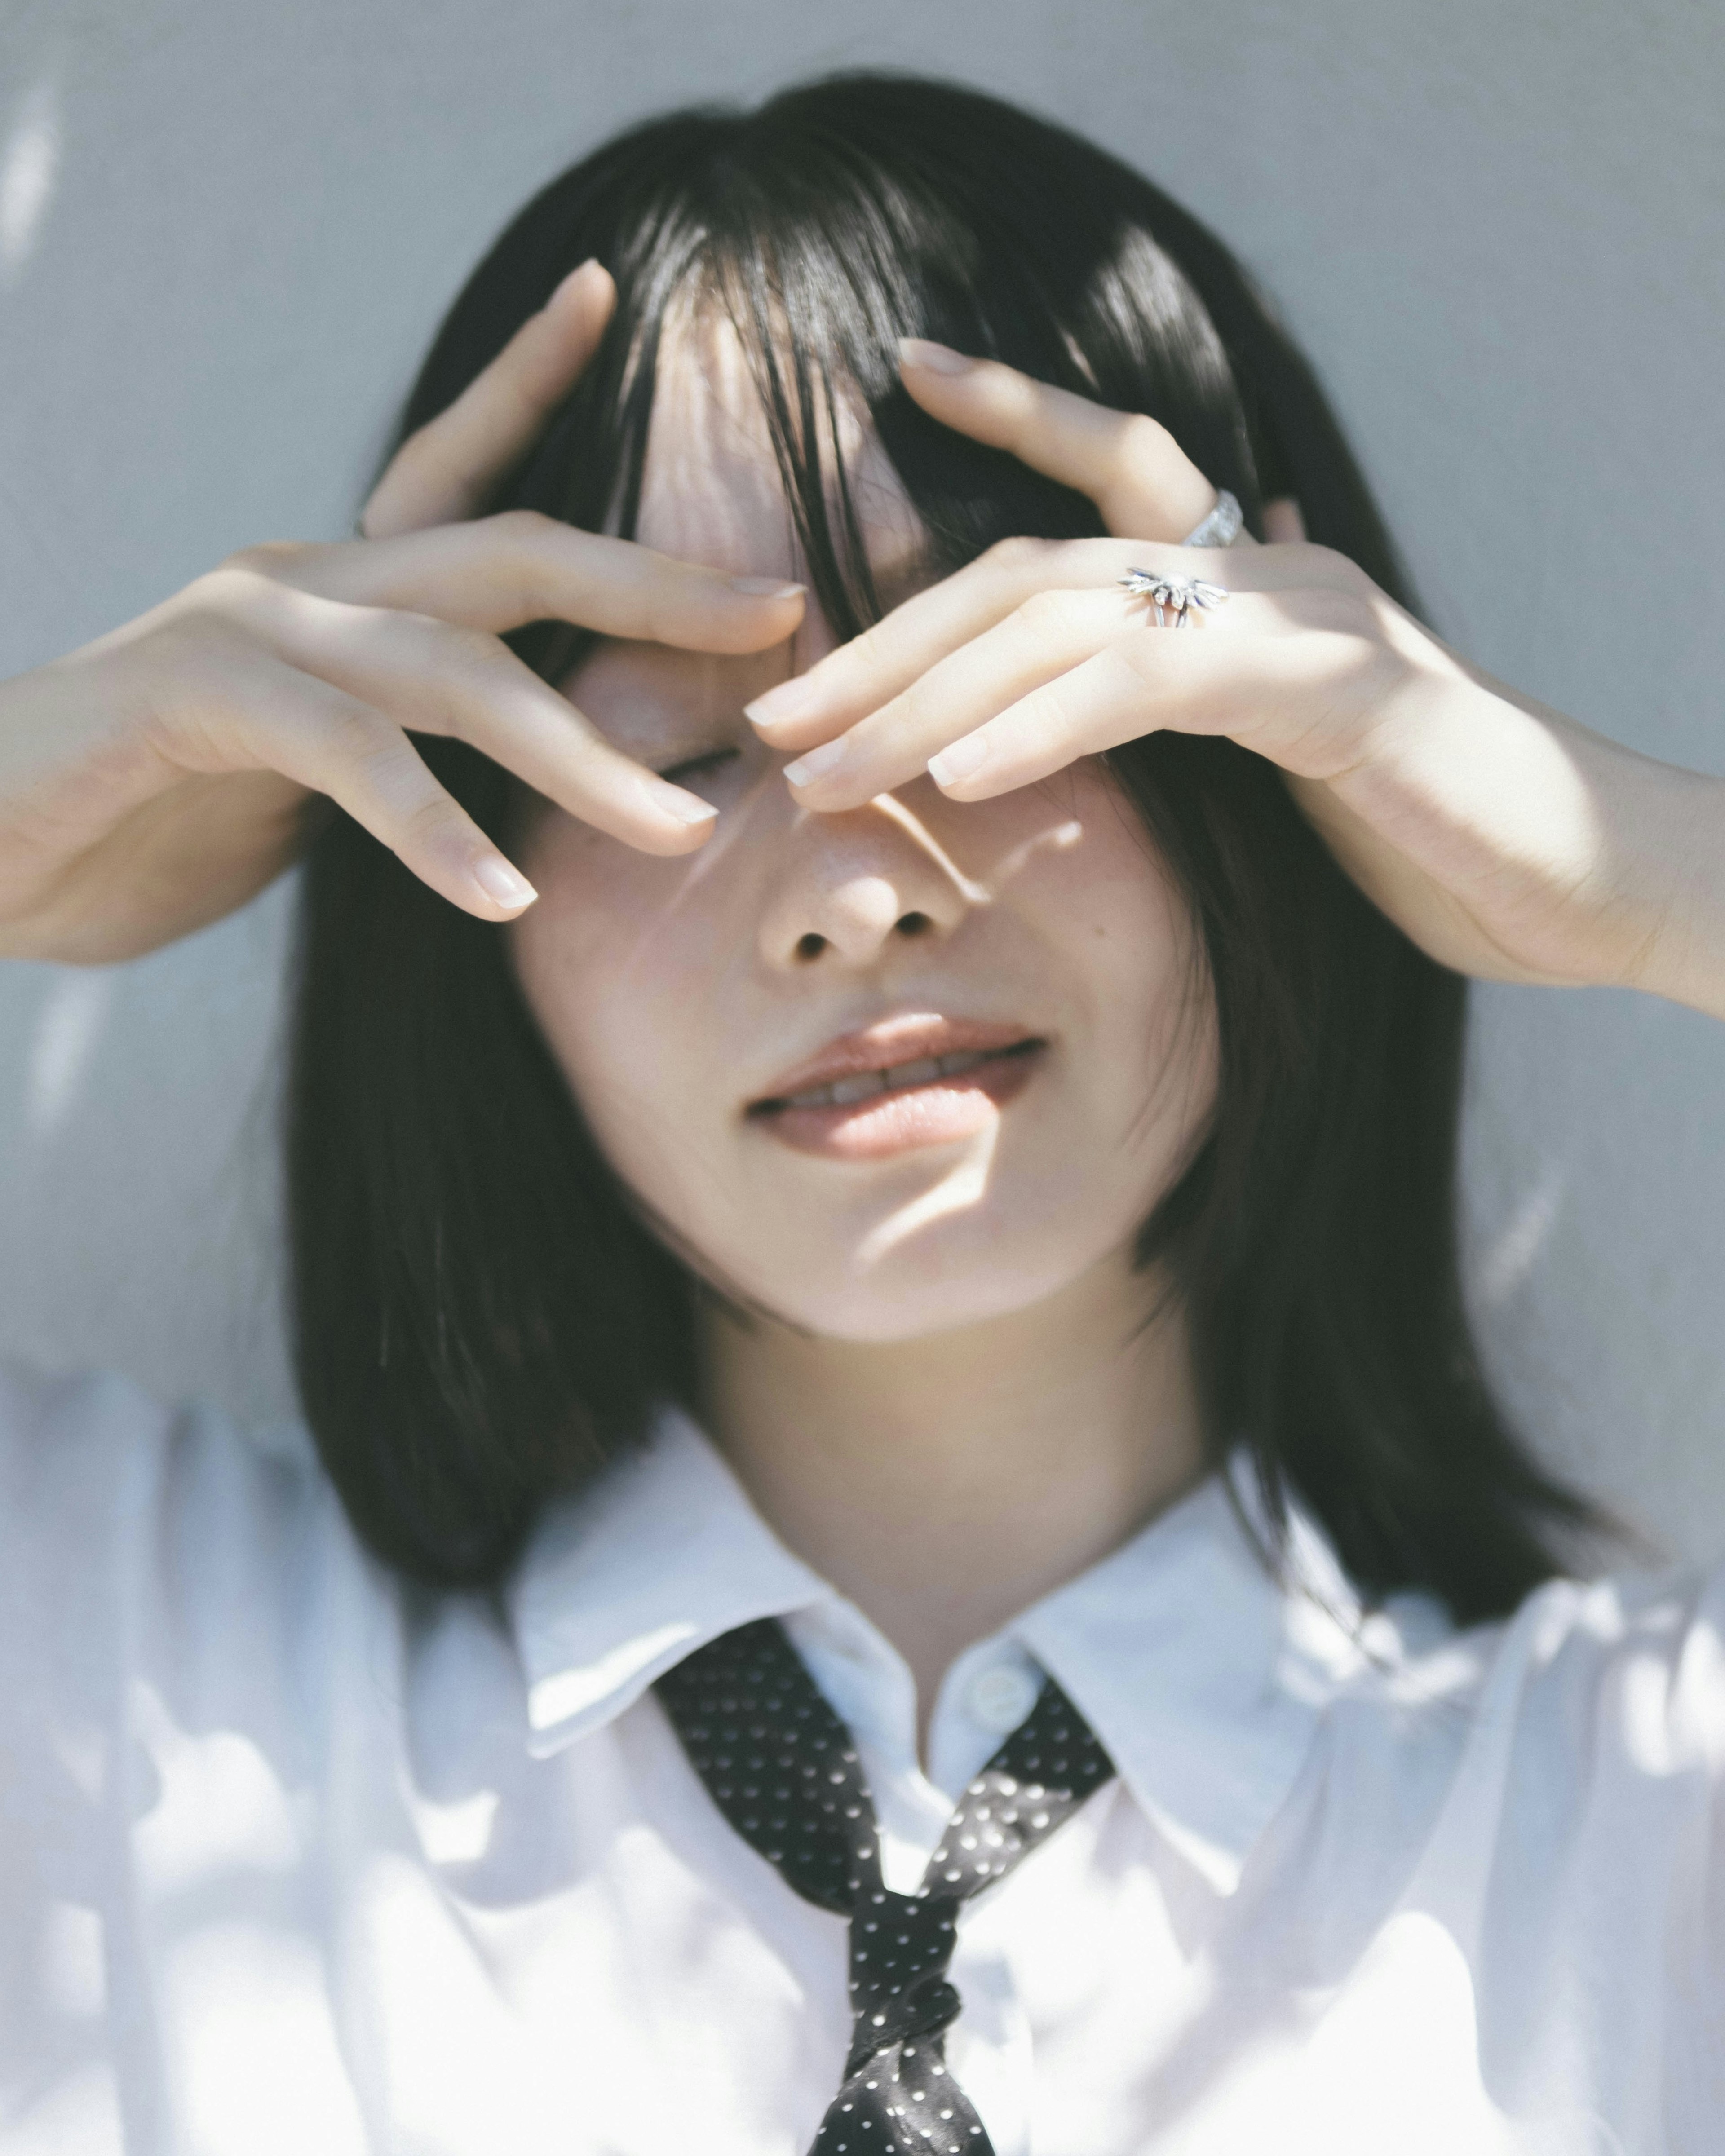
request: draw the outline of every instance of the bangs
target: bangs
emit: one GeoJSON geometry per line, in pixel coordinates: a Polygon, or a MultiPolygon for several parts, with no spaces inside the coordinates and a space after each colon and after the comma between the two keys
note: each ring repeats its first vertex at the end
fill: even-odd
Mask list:
{"type": "MultiPolygon", "coordinates": [[[[665,343],[715,313],[737,332],[755,382],[813,596],[841,641],[880,615],[845,442],[847,419],[870,424],[928,533],[928,572],[945,575],[1009,534],[1077,538],[1103,531],[1093,504],[998,451],[949,432],[916,408],[899,382],[898,340],[920,336],[1004,361],[1043,381],[1159,418],[1217,485],[1231,488],[1255,521],[1260,487],[1246,418],[1226,350],[1208,311],[1153,231],[1154,190],[1072,139],[1070,185],[1048,187],[1049,146],[1070,141],[1034,121],[1037,157],[1019,157],[993,105],[988,126],[964,140],[949,126],[956,91],[941,89],[945,130],[918,125],[916,84],[882,103],[874,126],[831,127],[825,109],[843,85],[788,93],[753,115],[686,114],[639,129],[581,172],[583,199],[572,200],[567,177],[525,211],[498,255],[536,259],[549,290],[578,260],[596,254],[616,280],[617,310],[593,360],[528,459],[489,506],[531,508],[576,526],[635,536],[660,359],[665,343]],[[523,229],[550,222],[562,228],[561,245],[523,229]]],[[[568,624],[537,624],[511,641],[547,679],[563,680],[595,639],[568,624]]],[[[428,417],[443,401],[435,350],[413,403],[428,417]]],[[[470,287],[454,314],[471,325],[490,296],[470,287]]],[[[501,317],[520,319],[520,294],[494,301],[501,317]]]]}

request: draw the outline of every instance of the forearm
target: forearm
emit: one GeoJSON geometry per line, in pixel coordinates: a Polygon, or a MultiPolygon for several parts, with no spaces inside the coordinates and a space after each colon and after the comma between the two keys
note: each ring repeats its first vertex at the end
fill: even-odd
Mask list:
{"type": "Polygon", "coordinates": [[[1471,666],[1473,679],[1497,698],[1536,719],[1562,747],[1586,800],[1594,868],[1573,911],[1579,921],[1592,918],[1597,965],[1579,967],[1571,978],[1602,985],[1629,986],[1725,1019],[1725,779],[1652,758],[1601,735],[1471,666]]]}

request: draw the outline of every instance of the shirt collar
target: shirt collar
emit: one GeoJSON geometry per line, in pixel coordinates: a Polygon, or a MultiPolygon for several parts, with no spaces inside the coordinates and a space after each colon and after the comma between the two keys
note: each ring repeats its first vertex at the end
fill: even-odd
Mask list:
{"type": "Polygon", "coordinates": [[[1340,1684],[1365,1665],[1360,1604],[1317,1524],[1294,1504],[1277,1578],[1266,1561],[1274,1537],[1239,1458],[1156,1519],[1122,1548],[1030,1608],[1009,1629],[1076,1703],[1105,1745],[1137,1804],[1216,1891],[1233,1894],[1250,1852],[1286,1799],[1308,1753],[1323,1708],[1340,1684]]]}
{"type": "Polygon", "coordinates": [[[777,1540],[711,1444],[680,1412],[665,1410],[646,1447],[617,1461],[578,1497],[552,1507],[531,1539],[505,1595],[526,1681],[530,1752],[542,1758],[622,1713],[666,1671],[720,1635],[760,1618],[786,1614],[834,1595],[834,1590],[777,1540]]]}
{"type": "MultiPolygon", "coordinates": [[[[1137,1804],[1219,1893],[1233,1893],[1250,1851],[1292,1787],[1328,1698],[1366,1660],[1359,1603],[1317,1524],[1296,1505],[1279,1581],[1259,1553],[1271,1541],[1248,1476],[1235,1465],[1205,1481],[1106,1559],[1034,1605],[1004,1630],[1059,1681],[1090,1721],[1137,1804]]],[[[551,1509],[531,1538],[506,1594],[526,1677],[530,1752],[543,1758],[622,1714],[665,1672],[710,1640],[741,1625],[839,1600],[834,1589],[777,1540],[708,1440],[680,1413],[666,1412],[645,1448],[614,1464],[593,1486],[551,1509]]]]}

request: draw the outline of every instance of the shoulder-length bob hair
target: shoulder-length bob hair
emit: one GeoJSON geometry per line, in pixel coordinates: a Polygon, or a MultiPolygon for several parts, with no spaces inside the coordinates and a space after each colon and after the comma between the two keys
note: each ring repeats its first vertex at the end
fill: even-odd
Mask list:
{"type": "MultiPolygon", "coordinates": [[[[1010,534],[1076,537],[1101,530],[1091,502],[928,419],[898,383],[896,340],[930,336],[1160,422],[1257,528],[1266,498],[1296,496],[1312,538],[1341,550],[1406,603],[1394,551],[1312,372],[1221,243],[1152,183],[1081,140],[989,97],[924,80],[854,74],[791,90],[752,113],[692,110],[635,127],[555,179],[509,226],[454,303],[401,417],[403,437],[451,403],[573,266],[596,255],[616,278],[619,306],[594,361],[490,507],[531,507],[581,526],[634,531],[663,328],[672,307],[698,297],[726,309],[752,357],[816,598],[842,637],[879,613],[833,421],[837,402],[860,393],[947,569],[1010,534]]],[[[1365,1592],[1430,1589],[1464,1621],[1504,1611],[1555,1568],[1550,1537],[1591,1517],[1512,1438],[1484,1384],[1458,1285],[1455,1184],[1466,983],[1421,954],[1338,870],[1269,764],[1226,741],[1158,734],[1109,758],[1198,922],[1219,1014],[1221,1081],[1207,1142],[1142,1229],[1142,1258],[1165,1262],[1187,1306],[1212,1454],[1247,1445],[1276,1519],[1289,1482],[1317,1512],[1365,1592]]],[[[436,898],[356,824],[331,813],[309,850],[290,1092],[289,1185],[299,1383],[321,1455],[361,1536],[406,1574],[454,1586],[496,1581],[542,1505],[639,1438],[659,1400],[693,1396],[694,1278],[648,1229],[600,1154],[523,1003],[502,934],[436,898]]],[[[423,740],[424,755],[482,824],[506,841],[521,806],[518,783],[463,745],[423,740]]],[[[539,624],[514,641],[547,679],[563,680],[587,641],[567,624],[539,624]]]]}

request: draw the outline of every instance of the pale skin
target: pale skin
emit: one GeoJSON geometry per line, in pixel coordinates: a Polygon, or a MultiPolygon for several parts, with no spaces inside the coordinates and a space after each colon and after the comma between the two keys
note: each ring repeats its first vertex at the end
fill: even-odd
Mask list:
{"type": "MultiPolygon", "coordinates": [[[[927,1707],[954,1654],[1122,1541],[1199,1473],[1199,1439],[1180,1316],[1128,1262],[1129,1234],[1202,1126],[1211,1051],[1201,1012],[1170,1014],[1183,927],[1153,862],[1111,851],[1099,752],[1158,727],[1228,734],[1281,767],[1302,808],[1372,899],[1440,963],[1493,979],[1634,986],[1725,1016],[1725,784],[1635,755],[1488,680],[1409,620],[1342,557],[1299,542],[1291,504],[1269,521],[1284,544],[1186,554],[1175,545],[1214,495],[1162,429],[933,347],[906,351],[905,387],[932,415],[1090,493],[1116,538],[1009,544],[899,605],[869,634],[837,650],[797,588],[783,522],[721,428],[655,439],[653,456],[706,454],[731,512],[682,525],[647,506],[639,546],[517,516],[463,521],[583,366],[610,311],[609,280],[592,264],[575,275],[453,410],[405,446],[367,506],[362,542],[250,551],[85,649],[0,687],[0,954],[100,963],[155,947],[241,905],[290,859],[308,795],[329,793],[450,901],[511,930],[527,994],[613,1159],[631,1174],[627,1066],[583,1025],[581,1011],[695,965],[717,922],[748,966],[736,979],[776,1033],[762,1068],[724,1079],[738,1095],[831,1034],[936,985],[973,1017],[1003,993],[1053,1040],[1044,1074],[999,1117],[999,1157],[965,1204],[915,1210],[972,1156],[932,1147],[875,1168],[783,1162],[711,1111],[708,1211],[666,1221],[703,1270],[759,1315],[713,1303],[704,1342],[708,1419],[768,1521],[895,1640],[927,1707]],[[403,727],[471,739],[551,803],[513,864],[435,787],[403,727]],[[1160,1050],[1163,1082],[1139,1099],[1108,1094],[1123,960],[1106,950],[1076,967],[1045,962],[1122,905],[1164,970],[1126,1015],[1160,1050]],[[1072,1133],[1102,1116],[1136,1135],[1120,1214],[1046,1258],[1045,1170],[1090,1171],[1072,1133]],[[518,666],[498,632],[553,613],[618,639],[563,696],[518,666]],[[1153,633],[1117,579],[1136,566],[1206,577],[1233,594],[1192,633],[1153,633]],[[705,743],[672,737],[747,705],[753,743],[722,783],[656,776],[705,743]],[[633,970],[590,935],[591,895],[628,863],[640,939],[633,970]],[[802,1207],[806,1245],[783,1260],[748,1223],[763,1189],[802,1207]]],[[[718,1051],[689,1049],[686,1100],[718,1099],[718,1051]]],[[[877,539],[887,565],[906,527],[887,480],[877,539]]]]}
{"type": "MultiPolygon", "coordinates": [[[[811,612],[787,649],[711,659],[635,642],[606,644],[567,685],[607,736],[701,790],[720,811],[715,839],[693,856],[649,859],[552,809],[528,826],[521,860],[542,896],[511,932],[526,993],[607,1156],[691,1260],[730,1297],[705,1309],[702,1415],[774,1528],[877,1623],[909,1661],[926,1719],[942,1672],[959,1650],[1106,1551],[1194,1479],[1201,1454],[1179,1312],[1154,1316],[1162,1281],[1131,1266],[1133,1233],[1196,1139],[1213,1094],[1208,989],[1194,978],[1190,934],[1156,863],[1091,758],[1048,785],[961,806],[923,778],[833,815],[803,810],[783,782],[783,756],[750,733],[744,703],[833,647],[827,624],[811,612]],[[812,1158],[764,1134],[747,1106],[839,1034],[927,1019],[1014,1022],[1047,1045],[1022,1096],[955,1135],[863,1160],[812,1158]]],[[[797,567],[771,447],[734,337],[678,341],[663,360],[639,524],[648,542],[718,568],[797,567]]],[[[901,583],[921,532],[891,471],[861,437],[854,448],[876,576],[901,583]]]]}

